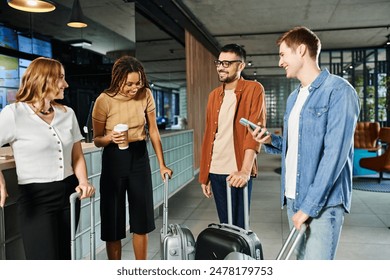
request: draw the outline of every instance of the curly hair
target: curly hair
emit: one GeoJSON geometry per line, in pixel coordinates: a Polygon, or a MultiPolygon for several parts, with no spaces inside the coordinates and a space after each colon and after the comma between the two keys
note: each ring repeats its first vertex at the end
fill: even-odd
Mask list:
{"type": "Polygon", "coordinates": [[[143,86],[140,90],[146,88],[150,88],[143,66],[139,60],[134,57],[130,56],[123,56],[115,61],[112,69],[111,82],[109,87],[103,91],[111,96],[114,96],[119,93],[122,86],[126,81],[129,73],[138,72],[140,76],[141,82],[143,86]]]}

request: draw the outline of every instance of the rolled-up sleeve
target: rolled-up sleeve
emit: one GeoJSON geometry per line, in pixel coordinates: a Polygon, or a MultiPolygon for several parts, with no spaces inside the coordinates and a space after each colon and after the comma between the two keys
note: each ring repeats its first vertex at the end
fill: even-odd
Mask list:
{"type": "Polygon", "coordinates": [[[271,154],[281,154],[282,152],[283,137],[272,134],[271,139],[271,144],[265,144],[264,147],[265,152],[271,154]]]}
{"type": "Polygon", "coordinates": [[[14,112],[13,111],[10,106],[6,106],[0,113],[0,147],[4,145],[4,144],[11,143],[15,138],[16,129],[14,112]]]}

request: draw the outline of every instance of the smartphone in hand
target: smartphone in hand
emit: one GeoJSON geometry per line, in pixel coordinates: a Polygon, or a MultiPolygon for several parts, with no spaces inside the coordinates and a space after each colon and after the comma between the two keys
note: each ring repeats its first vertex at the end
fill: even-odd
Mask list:
{"type": "MultiPolygon", "coordinates": [[[[241,122],[239,123],[245,126],[248,126],[249,125],[252,130],[254,130],[259,127],[259,126],[255,124],[244,118],[241,118],[239,122],[241,122]]],[[[266,131],[264,134],[264,136],[266,136],[270,135],[269,131],[266,131]]],[[[261,129],[258,131],[260,132],[263,130],[261,129]]]]}

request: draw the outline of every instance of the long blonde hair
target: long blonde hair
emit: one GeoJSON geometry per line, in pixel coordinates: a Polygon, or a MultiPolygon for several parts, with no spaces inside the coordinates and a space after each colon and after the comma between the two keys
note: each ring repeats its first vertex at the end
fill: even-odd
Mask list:
{"type": "MultiPolygon", "coordinates": [[[[61,63],[55,59],[40,57],[33,60],[28,67],[25,72],[22,78],[20,87],[17,93],[16,98],[16,102],[25,102],[31,104],[38,102],[40,105],[37,111],[44,109],[44,101],[47,96],[54,93],[58,92],[58,81],[61,75],[61,71],[63,67],[61,63]]],[[[64,106],[52,100],[52,105],[57,105],[64,109],[64,106]]]]}

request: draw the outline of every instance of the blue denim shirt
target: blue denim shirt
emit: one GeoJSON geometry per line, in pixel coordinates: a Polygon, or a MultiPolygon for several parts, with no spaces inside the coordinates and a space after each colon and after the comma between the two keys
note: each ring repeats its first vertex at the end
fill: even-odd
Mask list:
{"type": "MultiPolygon", "coordinates": [[[[298,147],[295,207],[294,211],[300,210],[312,217],[318,216],[323,207],[342,205],[346,212],[350,212],[352,190],[353,146],[354,132],[360,109],[359,99],[355,90],[344,78],[330,74],[325,68],[309,87],[309,96],[304,104],[299,117],[298,147]]],[[[275,154],[282,154],[281,193],[281,204],[285,205],[285,163],[287,148],[288,122],[289,116],[299,93],[299,87],[288,97],[284,119],[284,126],[283,133],[284,137],[273,135],[271,145],[264,145],[265,152],[275,154]]]]}

